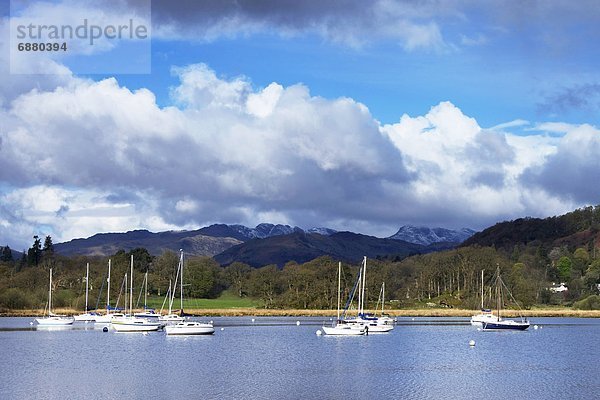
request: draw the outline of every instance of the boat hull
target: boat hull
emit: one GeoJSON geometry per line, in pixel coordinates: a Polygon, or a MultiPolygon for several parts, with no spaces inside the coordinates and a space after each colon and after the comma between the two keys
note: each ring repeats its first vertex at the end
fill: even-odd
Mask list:
{"type": "Polygon", "coordinates": [[[322,326],[323,332],[327,335],[350,336],[364,335],[365,331],[364,327],[352,326],[348,324],[341,324],[343,325],[338,324],[338,325],[331,327],[322,326]]]}
{"type": "Polygon", "coordinates": [[[163,327],[164,325],[158,322],[150,322],[144,319],[130,318],[124,319],[113,319],[111,322],[111,326],[115,331],[120,332],[140,332],[157,331],[163,327]]]}
{"type": "Polygon", "coordinates": [[[98,315],[94,314],[86,313],[84,314],[82,314],[74,316],[74,320],[76,321],[83,322],[95,322],[98,315]]]}
{"type": "Polygon", "coordinates": [[[73,324],[74,323],[74,319],[70,317],[47,317],[45,318],[36,318],[36,321],[39,326],[68,326],[73,324]]]}
{"type": "Polygon", "coordinates": [[[165,329],[167,335],[210,335],[214,334],[215,330],[212,324],[198,323],[182,323],[180,324],[166,326],[165,329]]]}
{"type": "Polygon", "coordinates": [[[491,314],[485,313],[484,313],[472,316],[471,321],[470,319],[471,325],[475,326],[482,327],[482,326],[484,322],[491,323],[496,322],[497,320],[497,316],[491,314]]]}
{"type": "Polygon", "coordinates": [[[523,331],[529,328],[530,324],[529,323],[512,321],[488,322],[482,322],[482,329],[486,331],[493,330],[512,330],[523,331]]]}

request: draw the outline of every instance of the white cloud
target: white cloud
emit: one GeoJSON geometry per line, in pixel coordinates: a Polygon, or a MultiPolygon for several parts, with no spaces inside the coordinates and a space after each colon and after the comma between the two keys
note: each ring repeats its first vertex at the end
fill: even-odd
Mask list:
{"type": "Polygon", "coordinates": [[[577,203],[564,199],[540,187],[533,187],[523,182],[522,175],[534,166],[543,166],[562,143],[569,141],[568,135],[561,139],[544,135],[518,136],[502,130],[507,128],[524,126],[527,122],[519,120],[497,126],[489,130],[481,129],[475,120],[466,116],[455,106],[448,102],[443,102],[433,108],[424,116],[414,118],[404,115],[397,124],[383,126],[381,130],[388,135],[403,154],[409,170],[416,174],[416,178],[405,190],[413,194],[413,201],[422,207],[415,207],[421,221],[431,218],[435,220],[446,219],[448,225],[457,226],[461,221],[470,220],[475,227],[481,227],[494,222],[494,218],[499,219],[528,215],[540,216],[551,215],[572,209],[577,203]]]}
{"type": "Polygon", "coordinates": [[[502,219],[526,215],[541,216],[567,211],[589,200],[590,190],[575,184],[565,185],[568,196],[557,190],[550,178],[580,179],[580,166],[592,178],[597,175],[598,131],[590,126],[550,125],[555,131],[560,128],[566,135],[547,135],[548,125],[539,124],[543,134],[515,135],[505,130],[526,126],[521,120],[486,130],[450,102],[442,102],[420,117],[403,116],[397,124],[382,125],[374,119],[366,106],[350,98],[327,99],[311,95],[306,85],[281,86],[275,82],[257,91],[246,78],[222,78],[204,64],[174,69],[182,82],[171,92],[179,107],[158,107],[153,93],[148,90],[129,91],[112,78],[96,82],[76,79],[54,89],[29,91],[15,99],[10,109],[1,113],[0,154],[1,207],[0,243],[23,238],[28,245],[31,234],[51,233],[57,242],[100,232],[143,228],[154,230],[194,228],[212,222],[256,224],[267,220],[306,227],[327,225],[339,230],[356,229],[368,234],[388,235],[404,223],[457,227],[468,225],[479,229],[502,219]]]}

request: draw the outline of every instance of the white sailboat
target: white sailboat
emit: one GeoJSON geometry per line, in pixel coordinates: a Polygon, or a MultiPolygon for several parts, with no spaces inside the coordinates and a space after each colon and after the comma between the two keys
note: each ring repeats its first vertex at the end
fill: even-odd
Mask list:
{"type": "Polygon", "coordinates": [[[97,315],[96,313],[90,313],[88,307],[89,282],[89,263],[87,263],[86,268],[86,277],[85,279],[86,283],[85,304],[85,312],[81,314],[74,316],[74,320],[77,321],[89,323],[90,322],[95,322],[97,315]]]}
{"type": "Polygon", "coordinates": [[[125,315],[121,313],[111,313],[110,300],[110,290],[111,268],[111,259],[109,259],[108,264],[107,290],[106,311],[106,315],[97,315],[95,320],[96,324],[109,324],[113,318],[119,317],[123,317],[125,315]]]}
{"type": "Polygon", "coordinates": [[[482,327],[484,322],[492,322],[496,320],[496,316],[493,315],[491,309],[484,308],[484,269],[481,272],[481,313],[476,315],[472,316],[470,321],[471,325],[475,326],[482,327]]]}
{"type": "MultiPolygon", "coordinates": [[[[193,321],[182,321],[172,325],[165,326],[166,335],[209,335],[215,333],[214,327],[212,323],[204,323],[193,321]]],[[[181,300],[180,309],[183,314],[183,280],[184,258],[183,250],[180,250],[180,259],[179,263],[180,275],[180,296],[181,300]]]]}
{"type": "Polygon", "coordinates": [[[112,318],[110,323],[112,328],[118,332],[141,332],[156,331],[163,327],[164,325],[158,321],[151,321],[145,318],[135,317],[132,312],[133,302],[133,254],[131,258],[130,294],[129,305],[129,311],[130,315],[126,315],[122,317],[112,318]]]}
{"type": "Polygon", "coordinates": [[[52,313],[52,268],[50,268],[49,277],[49,289],[48,312],[48,317],[36,318],[37,326],[43,326],[47,327],[52,326],[68,326],[73,324],[74,320],[72,317],[68,317],[64,315],[59,315],[52,313]]]}
{"type": "MultiPolygon", "coordinates": [[[[159,317],[159,321],[165,322],[171,324],[185,321],[185,317],[183,315],[179,315],[172,312],[172,309],[177,283],[181,269],[181,255],[180,259],[176,273],[175,282],[171,289],[171,282],[169,282],[169,293],[168,291],[169,296],[168,313],[159,317]]],[[[181,304],[181,313],[183,313],[183,304],[181,304]]]]}
{"type": "Polygon", "coordinates": [[[327,335],[352,335],[352,336],[365,334],[365,327],[358,324],[349,324],[344,320],[340,318],[341,285],[341,262],[339,262],[338,269],[338,287],[337,310],[337,317],[335,322],[330,326],[322,326],[323,332],[327,335]]]}
{"type": "Polygon", "coordinates": [[[366,327],[367,333],[384,333],[389,332],[394,329],[393,322],[389,323],[389,317],[381,320],[373,314],[369,313],[365,313],[364,307],[366,296],[365,297],[366,279],[367,256],[364,256],[361,271],[359,275],[359,283],[358,290],[359,294],[358,301],[358,315],[355,317],[346,319],[346,323],[358,324],[366,327]]]}
{"type": "MultiPolygon", "coordinates": [[[[160,314],[156,313],[154,309],[147,307],[148,279],[148,272],[147,270],[144,277],[144,281],[142,286],[144,291],[144,311],[140,312],[134,314],[134,316],[142,318],[154,319],[158,319],[160,316],[160,314]]],[[[138,302],[139,304],[139,297],[138,302]]]]}

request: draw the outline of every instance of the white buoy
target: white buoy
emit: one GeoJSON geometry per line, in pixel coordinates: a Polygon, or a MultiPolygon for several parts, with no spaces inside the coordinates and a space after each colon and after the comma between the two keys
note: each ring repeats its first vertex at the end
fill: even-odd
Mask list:
{"type": "Polygon", "coordinates": [[[221,331],[224,331],[224,328],[222,326],[221,331]]]}
{"type": "Polygon", "coordinates": [[[534,325],[534,329],[537,330],[538,329],[538,325],[534,325]]]}
{"type": "Polygon", "coordinates": [[[412,321],[415,321],[415,318],[412,318],[412,321]]]}
{"type": "Polygon", "coordinates": [[[299,326],[300,325],[300,321],[296,321],[296,325],[299,326]]]}
{"type": "Polygon", "coordinates": [[[322,335],[322,331],[321,330],[317,330],[316,333],[316,335],[321,336],[322,335]]]}
{"type": "Polygon", "coordinates": [[[475,345],[475,341],[474,340],[470,340],[469,342],[469,346],[472,347],[476,346],[475,345]]]}
{"type": "Polygon", "coordinates": [[[210,324],[213,324],[213,320],[212,321],[211,319],[210,324]]]}
{"type": "Polygon", "coordinates": [[[255,319],[253,317],[252,320],[251,320],[253,324],[255,321],[255,319]]]}
{"type": "Polygon", "coordinates": [[[30,325],[33,325],[33,322],[30,322],[30,325]]]}

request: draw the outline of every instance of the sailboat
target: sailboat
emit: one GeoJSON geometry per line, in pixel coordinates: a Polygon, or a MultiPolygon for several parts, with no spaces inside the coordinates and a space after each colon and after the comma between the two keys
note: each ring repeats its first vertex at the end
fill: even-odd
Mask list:
{"type": "Polygon", "coordinates": [[[484,322],[492,322],[496,320],[496,316],[493,315],[491,309],[487,308],[484,308],[484,269],[481,272],[481,314],[473,315],[470,321],[471,325],[475,326],[482,327],[484,322]]]}
{"type": "Polygon", "coordinates": [[[509,319],[504,319],[501,317],[501,313],[503,301],[503,288],[508,292],[508,291],[500,276],[500,267],[497,265],[496,280],[496,292],[497,314],[492,321],[486,321],[482,322],[482,330],[486,331],[493,330],[518,330],[522,331],[528,329],[530,325],[526,319],[522,317],[520,321],[509,319]]]}
{"type": "MultiPolygon", "coordinates": [[[[144,282],[142,286],[144,291],[144,311],[142,312],[135,313],[134,316],[142,318],[155,319],[156,319],[160,317],[160,315],[156,313],[154,309],[147,307],[148,280],[148,271],[146,271],[144,278],[144,282]]],[[[138,301],[139,303],[139,299],[138,297],[138,301]]]]}
{"type": "Polygon", "coordinates": [[[124,314],[115,312],[111,314],[111,310],[116,311],[116,309],[110,306],[110,290],[111,268],[111,259],[108,260],[108,267],[107,288],[106,315],[97,315],[95,320],[96,324],[109,324],[113,318],[119,317],[123,317],[124,314]]]}
{"type": "MultiPolygon", "coordinates": [[[[212,323],[204,323],[193,321],[182,321],[172,325],[165,326],[166,335],[209,335],[215,333],[214,327],[212,323]]],[[[180,271],[180,295],[181,301],[180,310],[183,315],[183,280],[184,258],[183,250],[180,250],[179,273],[180,271]]]]}
{"type": "Polygon", "coordinates": [[[338,286],[337,309],[337,317],[335,323],[331,326],[322,326],[323,332],[327,335],[364,335],[366,332],[364,326],[357,324],[351,324],[346,321],[340,317],[341,286],[341,262],[339,262],[338,269],[338,286]]]}
{"type": "Polygon", "coordinates": [[[387,313],[386,315],[384,307],[385,305],[385,282],[383,282],[382,285],[380,292],[380,297],[378,300],[378,305],[380,300],[381,302],[381,313],[379,317],[378,318],[378,323],[381,325],[389,325],[393,326],[395,322],[395,319],[391,318],[387,313]]]}
{"type": "Polygon", "coordinates": [[[366,279],[367,258],[365,255],[358,278],[358,315],[355,317],[346,319],[346,322],[355,324],[364,325],[367,329],[367,333],[384,333],[389,332],[394,329],[393,322],[389,324],[389,316],[384,319],[377,318],[374,314],[365,312],[364,307],[366,296],[365,297],[366,279]]]}
{"type": "Polygon", "coordinates": [[[95,322],[97,316],[98,316],[95,312],[90,313],[88,307],[89,280],[89,263],[87,263],[86,268],[86,276],[85,280],[86,284],[85,305],[85,312],[81,314],[74,316],[74,320],[88,323],[89,322],[95,322]]]}
{"type": "Polygon", "coordinates": [[[48,312],[48,317],[36,318],[37,326],[68,326],[73,324],[75,320],[71,317],[68,317],[64,315],[59,315],[52,313],[52,268],[50,268],[49,277],[49,289],[48,312]]]}
{"type": "Polygon", "coordinates": [[[133,255],[131,255],[131,265],[130,288],[129,310],[129,314],[122,317],[111,319],[111,327],[118,332],[141,332],[156,331],[163,327],[164,325],[158,321],[151,321],[146,318],[140,318],[133,315],[133,255]]]}
{"type": "MultiPolygon", "coordinates": [[[[168,312],[165,316],[161,315],[159,318],[160,321],[168,323],[176,323],[185,321],[184,315],[179,315],[172,312],[172,307],[173,305],[177,282],[181,269],[182,261],[182,257],[180,254],[180,259],[176,273],[175,282],[171,289],[171,282],[169,282],[169,289],[168,293],[169,297],[168,312]]],[[[183,304],[181,304],[181,314],[183,314],[183,304]]],[[[182,252],[181,248],[179,252],[182,252]]]]}

